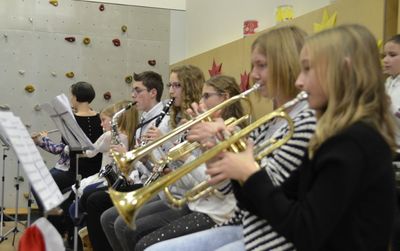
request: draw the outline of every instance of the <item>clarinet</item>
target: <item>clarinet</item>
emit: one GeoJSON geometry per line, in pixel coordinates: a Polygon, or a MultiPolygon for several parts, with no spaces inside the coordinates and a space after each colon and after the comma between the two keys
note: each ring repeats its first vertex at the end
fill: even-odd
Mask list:
{"type": "MultiPolygon", "coordinates": [[[[121,144],[121,142],[118,130],[118,119],[125,111],[129,110],[132,106],[136,104],[136,102],[132,103],[130,103],[125,107],[114,114],[111,121],[111,144],[116,145],[121,144]]],[[[99,176],[105,178],[109,187],[114,187],[114,186],[122,175],[118,175],[115,171],[116,170],[116,166],[115,161],[112,161],[112,162],[106,165],[103,171],[99,173],[99,176]]],[[[127,185],[126,179],[124,178],[122,182],[121,181],[118,187],[122,185],[127,185]]]]}
{"type": "Polygon", "coordinates": [[[163,109],[158,118],[156,119],[155,123],[155,127],[158,127],[162,121],[165,116],[167,115],[169,110],[173,103],[175,99],[176,98],[171,98],[165,105],[163,108],[163,109]]]}
{"type": "MultiPolygon", "coordinates": [[[[158,166],[154,166],[152,171],[150,175],[145,182],[144,185],[145,186],[151,183],[156,180],[160,177],[163,170],[166,166],[167,165],[162,164],[158,166]]],[[[173,103],[175,99],[176,98],[171,98],[164,107],[160,115],[156,120],[155,123],[155,127],[158,127],[160,124],[163,118],[167,115],[169,110],[173,103]]]]}

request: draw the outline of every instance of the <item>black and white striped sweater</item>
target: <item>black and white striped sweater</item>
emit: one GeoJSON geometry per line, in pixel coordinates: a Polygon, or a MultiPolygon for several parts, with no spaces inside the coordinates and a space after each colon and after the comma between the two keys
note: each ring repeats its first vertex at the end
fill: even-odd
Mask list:
{"type": "MultiPolygon", "coordinates": [[[[285,180],[289,178],[290,174],[300,166],[303,157],[307,152],[308,143],[315,130],[316,121],[313,110],[308,109],[307,101],[302,101],[293,107],[289,114],[294,123],[294,132],[292,137],[283,145],[261,160],[260,167],[266,170],[274,185],[278,186],[282,184],[285,180]]],[[[294,250],[293,244],[289,242],[283,237],[273,230],[266,220],[261,218],[238,205],[234,217],[222,225],[243,225],[244,237],[246,250],[294,250]]],[[[283,137],[288,131],[288,127],[286,121],[278,120],[274,120],[260,127],[252,133],[250,137],[254,142],[255,146],[259,145],[272,137],[279,139],[283,137]]],[[[226,194],[234,190],[236,196],[240,196],[240,185],[233,181],[232,183],[220,189],[220,191],[226,194]]]]}

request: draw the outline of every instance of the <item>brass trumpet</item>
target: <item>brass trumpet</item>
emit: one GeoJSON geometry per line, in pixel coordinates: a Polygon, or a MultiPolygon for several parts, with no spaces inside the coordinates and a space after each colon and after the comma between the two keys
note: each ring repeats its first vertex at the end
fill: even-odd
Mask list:
{"type": "MultiPolygon", "coordinates": [[[[165,158],[157,163],[156,164],[153,171],[147,180],[145,181],[144,186],[146,186],[158,179],[161,176],[162,172],[167,165],[172,162],[180,159],[184,156],[200,147],[200,144],[197,142],[191,142],[185,141],[171,148],[166,155],[165,158]]],[[[226,126],[237,126],[245,121],[250,119],[250,115],[247,114],[238,119],[232,117],[224,121],[226,126]]]]}
{"type": "MultiPolygon", "coordinates": [[[[148,186],[135,191],[126,193],[110,190],[110,196],[119,213],[130,227],[134,227],[134,220],[141,207],[151,198],[164,189],[173,184],[181,178],[192,171],[200,165],[210,160],[223,150],[227,149],[231,146],[239,143],[238,149],[242,148],[243,138],[260,126],[273,119],[280,118],[287,120],[289,131],[282,139],[273,141],[273,142],[267,149],[263,149],[261,153],[257,153],[255,157],[255,161],[259,161],[265,156],[269,154],[284,144],[293,136],[294,128],[293,121],[287,113],[286,110],[307,97],[306,92],[302,92],[295,98],[274,111],[265,115],[250,125],[237,132],[227,139],[221,142],[214,147],[210,149],[193,161],[160,178],[148,186]]],[[[178,199],[176,203],[181,203],[178,199]]],[[[204,190],[202,186],[202,191],[204,190]]]]}
{"type": "Polygon", "coordinates": [[[253,87],[240,94],[236,95],[229,99],[214,107],[206,112],[199,115],[195,118],[176,128],[170,132],[159,139],[150,143],[145,146],[140,147],[125,153],[113,153],[113,157],[117,164],[121,170],[127,170],[131,164],[150,154],[155,149],[159,147],[167,141],[168,141],[185,131],[195,124],[200,122],[209,117],[214,113],[230,105],[231,104],[247,98],[248,95],[255,91],[259,89],[260,85],[256,82],[253,87]]]}

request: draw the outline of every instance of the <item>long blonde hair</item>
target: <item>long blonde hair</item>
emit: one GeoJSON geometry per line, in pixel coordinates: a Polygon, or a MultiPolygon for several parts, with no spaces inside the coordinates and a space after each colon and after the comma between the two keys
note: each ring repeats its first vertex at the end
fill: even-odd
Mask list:
{"type": "Polygon", "coordinates": [[[304,43],[307,33],[295,26],[285,26],[283,27],[276,28],[258,36],[252,45],[251,51],[256,50],[267,58],[268,71],[269,75],[268,86],[271,97],[279,95],[285,98],[293,99],[299,91],[295,86],[295,82],[300,72],[299,54],[304,43]]]}
{"type": "Polygon", "coordinates": [[[339,133],[356,122],[362,121],[377,129],[392,149],[395,150],[394,131],[394,123],[393,116],[390,112],[390,102],[384,88],[384,77],[382,72],[376,40],[366,27],[359,25],[344,25],[320,32],[308,38],[304,46],[309,54],[311,67],[315,68],[318,80],[328,97],[328,102],[325,110],[318,114],[319,118],[315,134],[310,142],[309,151],[311,157],[321,144],[327,139],[339,133]]]}
{"type": "MultiPolygon", "coordinates": [[[[118,119],[117,124],[118,122],[118,130],[126,135],[127,135],[128,141],[128,150],[132,149],[134,147],[135,143],[135,131],[137,127],[139,119],[138,112],[135,106],[133,106],[128,110],[123,113],[122,114],[118,119]]],[[[127,106],[132,101],[123,100],[104,108],[100,113],[111,118],[113,117],[115,113],[127,106]]]]}
{"type": "Polygon", "coordinates": [[[180,114],[184,119],[189,119],[186,113],[186,109],[190,108],[191,103],[195,102],[199,102],[200,98],[201,98],[202,88],[205,80],[203,72],[197,67],[192,65],[185,65],[179,66],[171,69],[171,73],[176,73],[182,89],[182,101],[180,107],[176,107],[174,106],[171,108],[170,121],[172,128],[175,128],[178,122],[177,119],[177,115],[180,114]]]}

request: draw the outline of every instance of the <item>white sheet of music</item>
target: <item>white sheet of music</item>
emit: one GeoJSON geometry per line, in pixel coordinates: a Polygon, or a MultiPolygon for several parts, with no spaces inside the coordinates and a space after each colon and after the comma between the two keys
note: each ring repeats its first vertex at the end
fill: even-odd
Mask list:
{"type": "Polygon", "coordinates": [[[0,128],[0,141],[2,142],[3,146],[8,147],[11,145],[10,140],[4,135],[6,135],[1,127],[0,128]]]}
{"type": "Polygon", "coordinates": [[[64,138],[68,143],[71,149],[77,148],[84,150],[93,150],[94,148],[93,144],[79,126],[75,119],[67,97],[65,94],[60,94],[53,99],[48,103],[42,104],[41,107],[48,113],[58,129],[59,129],[64,138]]]}
{"type": "Polygon", "coordinates": [[[32,186],[36,192],[43,205],[46,212],[58,206],[63,201],[63,197],[59,189],[45,164],[39,152],[22,121],[11,112],[0,112],[0,124],[1,130],[4,135],[10,142],[17,156],[19,161],[23,168],[32,186]]]}

